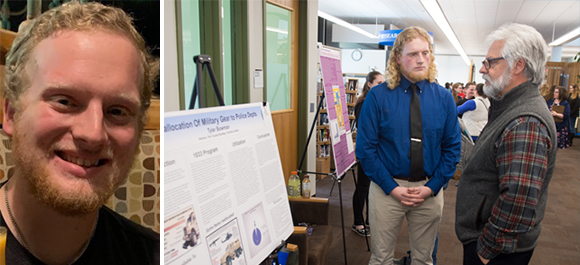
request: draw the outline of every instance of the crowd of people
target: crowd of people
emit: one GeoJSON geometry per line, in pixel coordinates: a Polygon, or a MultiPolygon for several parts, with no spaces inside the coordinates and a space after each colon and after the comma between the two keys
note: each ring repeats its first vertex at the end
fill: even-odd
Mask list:
{"type": "Polygon", "coordinates": [[[566,148],[572,145],[579,111],[580,99],[577,84],[569,87],[542,85],[547,55],[547,46],[541,35],[531,27],[515,23],[502,26],[489,35],[487,41],[489,49],[480,71],[485,83],[446,83],[444,87],[436,83],[437,72],[429,36],[426,31],[418,27],[409,27],[399,34],[394,44],[384,77],[373,71],[367,76],[363,92],[356,104],[357,138],[356,155],[359,160],[358,182],[353,200],[355,222],[351,229],[360,236],[370,236],[372,252],[369,264],[410,264],[411,260],[417,264],[436,264],[439,226],[443,207],[443,192],[454,173],[458,162],[466,158],[462,151],[460,122],[475,143],[463,170],[457,190],[455,231],[464,248],[464,264],[528,264],[537,243],[547,198],[547,188],[554,168],[557,148],[566,148]],[[408,224],[411,255],[401,260],[394,259],[394,248],[404,218],[408,224]],[[365,200],[367,203],[366,221],[363,212],[365,200]]]}

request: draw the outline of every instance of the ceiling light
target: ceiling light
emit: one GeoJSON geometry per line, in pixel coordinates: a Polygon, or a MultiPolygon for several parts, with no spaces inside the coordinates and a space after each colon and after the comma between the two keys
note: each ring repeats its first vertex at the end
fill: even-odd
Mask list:
{"type": "Polygon", "coordinates": [[[371,38],[378,39],[378,36],[372,34],[345,21],[325,13],[319,10],[318,12],[318,16],[330,21],[347,28],[364,35],[371,38]]]}
{"type": "Polygon", "coordinates": [[[454,32],[450,26],[437,1],[435,0],[420,0],[425,9],[443,32],[447,38],[451,43],[463,59],[467,65],[472,65],[468,58],[464,50],[461,45],[454,32]]]}
{"type": "Polygon", "coordinates": [[[549,44],[549,46],[559,46],[577,38],[580,36],[580,27],[577,28],[567,33],[549,44]]]}

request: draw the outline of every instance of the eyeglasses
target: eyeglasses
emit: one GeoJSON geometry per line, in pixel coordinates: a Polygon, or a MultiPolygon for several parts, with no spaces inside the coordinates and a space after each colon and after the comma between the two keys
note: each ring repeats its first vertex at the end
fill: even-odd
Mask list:
{"type": "Polygon", "coordinates": [[[482,63],[485,67],[487,71],[488,70],[491,68],[491,62],[502,59],[504,59],[504,57],[496,57],[498,58],[487,59],[483,60],[482,63]]]}

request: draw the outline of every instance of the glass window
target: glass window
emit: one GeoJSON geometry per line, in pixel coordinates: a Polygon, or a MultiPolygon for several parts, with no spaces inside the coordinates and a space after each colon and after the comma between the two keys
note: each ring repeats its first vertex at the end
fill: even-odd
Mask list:
{"type": "Polygon", "coordinates": [[[285,9],[268,3],[266,7],[266,89],[267,100],[270,104],[271,110],[280,110],[289,109],[291,105],[291,93],[290,60],[291,56],[290,52],[291,22],[291,12],[285,9]]]}
{"type": "Polygon", "coordinates": [[[222,34],[223,46],[223,79],[224,77],[223,84],[224,84],[223,91],[223,95],[224,102],[226,106],[232,105],[232,88],[233,84],[232,70],[233,64],[232,33],[232,21],[233,15],[231,9],[231,0],[222,0],[222,28],[223,36],[222,34]]]}
{"type": "MultiPolygon", "coordinates": [[[[184,98],[184,105],[186,109],[189,108],[190,101],[196,76],[196,65],[193,60],[193,57],[200,54],[200,34],[199,11],[199,0],[193,0],[189,1],[178,1],[181,5],[181,23],[182,51],[184,98]]],[[[199,99],[197,99],[195,107],[197,108],[199,104],[199,99]]]]}

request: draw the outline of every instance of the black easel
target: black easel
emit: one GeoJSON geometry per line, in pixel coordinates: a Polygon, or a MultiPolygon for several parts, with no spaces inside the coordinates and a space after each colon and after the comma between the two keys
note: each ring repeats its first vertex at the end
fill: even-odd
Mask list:
{"type": "MultiPolygon", "coordinates": [[[[300,173],[306,173],[310,174],[331,176],[334,180],[338,182],[339,190],[339,198],[341,214],[342,233],[343,243],[344,259],[345,263],[343,264],[347,265],[346,242],[345,238],[344,223],[344,219],[342,199],[342,191],[341,187],[342,175],[337,177],[336,171],[332,173],[324,173],[304,171],[301,170],[307,151],[308,146],[314,129],[316,125],[319,115],[321,109],[325,98],[325,93],[322,93],[314,119],[310,129],[309,133],[304,150],[297,172],[300,173]]],[[[368,247],[368,240],[367,245],[368,247]]]]}
{"type": "MultiPolygon", "coordinates": [[[[355,173],[355,167],[360,166],[359,163],[361,162],[357,161],[353,165],[349,170],[351,171],[353,178],[355,186],[355,192],[357,185],[357,181],[355,173]]],[[[339,182],[339,194],[340,192],[340,180],[335,179],[334,177],[333,183],[332,185],[328,196],[331,196],[334,186],[337,181],[339,182]]],[[[363,230],[366,235],[367,231],[366,224],[363,212],[364,212],[364,209],[361,213],[361,218],[363,221],[363,226],[364,226],[363,230]]],[[[352,120],[350,124],[351,130],[357,126],[356,120],[352,120]]],[[[367,251],[370,251],[370,248],[367,235],[366,237],[365,235],[365,239],[367,247],[367,251]]],[[[369,207],[368,201],[368,197],[367,195],[366,202],[367,207],[369,207]]],[[[341,215],[342,213],[342,205],[341,206],[341,215]]],[[[344,222],[343,224],[343,231],[344,229],[344,222]]],[[[338,195],[341,197],[341,194],[338,195]]],[[[341,198],[341,202],[342,204],[342,199],[341,198]]],[[[343,233],[344,235],[344,230],[343,233]]]]}
{"type": "Polygon", "coordinates": [[[224,101],[219,88],[215,75],[211,66],[211,57],[208,55],[199,55],[193,57],[194,63],[195,61],[197,71],[196,78],[194,83],[192,95],[190,101],[189,109],[194,109],[195,104],[199,89],[199,108],[203,108],[207,106],[206,105],[204,94],[205,92],[203,88],[203,66],[206,66],[217,99],[220,106],[225,106],[224,101]]]}

